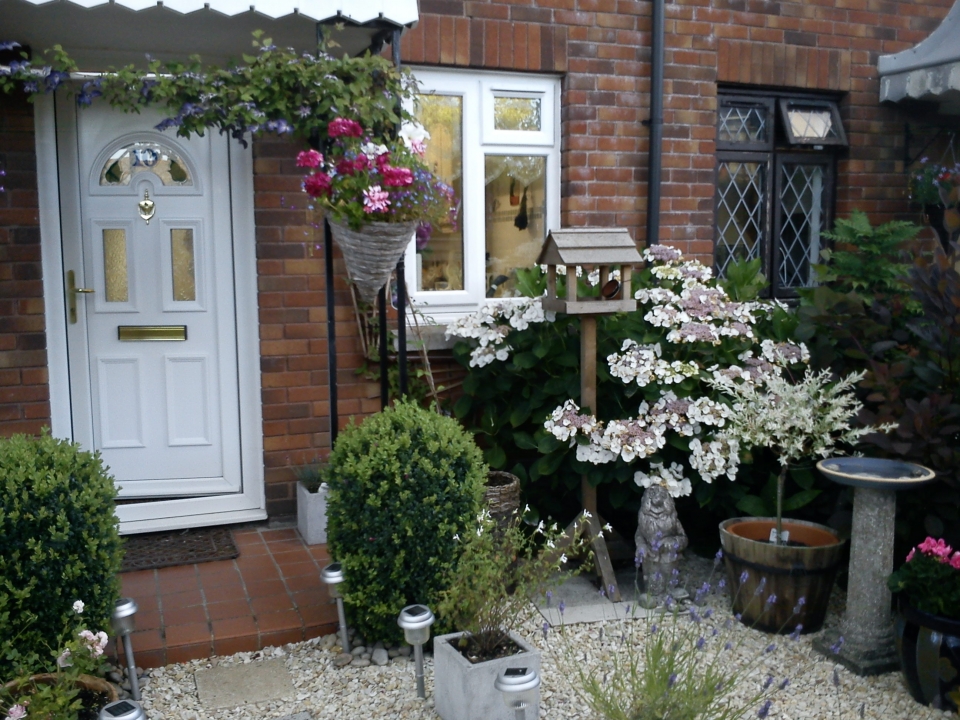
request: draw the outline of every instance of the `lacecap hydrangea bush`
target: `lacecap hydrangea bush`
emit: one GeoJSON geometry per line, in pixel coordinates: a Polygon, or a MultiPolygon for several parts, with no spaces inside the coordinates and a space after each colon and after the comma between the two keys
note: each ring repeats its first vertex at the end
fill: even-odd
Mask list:
{"type": "Polygon", "coordinates": [[[95,632],[106,630],[119,592],[118,574],[123,554],[114,507],[115,488],[113,479],[106,471],[98,454],[81,451],[78,445],[43,434],[39,437],[16,436],[0,440],[0,680],[28,671],[55,670],[56,648],[68,640],[77,600],[83,603],[86,628],[95,632]]]}
{"type": "Polygon", "coordinates": [[[403,635],[397,624],[398,613],[406,605],[420,602],[436,609],[445,578],[458,557],[460,546],[452,539],[475,529],[487,469],[480,450],[456,420],[407,402],[401,402],[341,431],[328,461],[328,547],[332,557],[343,564],[345,579],[342,592],[350,624],[367,640],[400,641],[403,635]]]}
{"type": "MultiPolygon", "coordinates": [[[[711,269],[667,246],[660,245],[644,250],[645,266],[634,274],[638,311],[598,317],[598,343],[607,363],[598,365],[598,408],[579,408],[579,321],[574,317],[543,312],[539,297],[495,301],[448,327],[448,334],[465,339],[454,352],[471,371],[464,385],[465,395],[454,408],[457,416],[473,418],[492,467],[506,466],[529,482],[562,480],[568,490],[577,487],[582,472],[595,484],[610,484],[609,496],[614,506],[638,499],[640,488],[663,484],[675,498],[693,493],[701,505],[720,504],[724,510],[759,511],[764,504],[755,483],[727,483],[718,495],[716,479],[735,480],[743,457],[736,440],[719,435],[732,411],[713,380],[719,376],[749,380],[808,362],[806,347],[789,341],[796,322],[789,310],[777,302],[733,298],[754,297],[762,282],[758,263],[748,263],[728,269],[729,281],[717,282],[711,269]],[[507,396],[501,407],[497,395],[507,396]]],[[[806,488],[792,498],[792,508],[809,501],[817,493],[806,488]]],[[[526,287],[540,291],[544,285],[527,281],[526,287]]]]}

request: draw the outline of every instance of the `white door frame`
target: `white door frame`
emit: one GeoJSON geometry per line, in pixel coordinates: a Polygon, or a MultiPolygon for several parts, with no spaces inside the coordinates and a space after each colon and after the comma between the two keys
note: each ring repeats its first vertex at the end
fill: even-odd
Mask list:
{"type": "MultiPolygon", "coordinates": [[[[252,153],[235,142],[229,142],[230,192],[236,309],[242,492],[238,494],[144,502],[116,506],[121,533],[127,534],[261,520],[266,518],[264,479],[259,337],[252,153]]],[[[76,168],[75,148],[61,147],[58,159],[57,124],[72,121],[72,108],[57,114],[52,96],[42,96],[36,101],[34,117],[36,143],[41,245],[51,416],[51,433],[56,437],[74,439],[67,351],[67,324],[61,230],[66,217],[78,217],[79,189],[75,196],[61,197],[59,189],[60,163],[70,162],[76,168]]]]}

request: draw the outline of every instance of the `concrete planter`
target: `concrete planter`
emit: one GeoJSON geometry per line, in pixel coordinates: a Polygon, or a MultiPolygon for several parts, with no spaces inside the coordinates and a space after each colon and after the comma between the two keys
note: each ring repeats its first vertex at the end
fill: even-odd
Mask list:
{"type": "Polygon", "coordinates": [[[327,489],[324,483],[316,493],[309,492],[303,483],[297,482],[297,512],[298,530],[306,545],[326,544],[327,537],[326,528],[327,524],[326,511],[327,489]]]}
{"type": "MultiPolygon", "coordinates": [[[[519,654],[475,664],[470,663],[454,646],[463,633],[455,633],[439,636],[434,639],[434,682],[435,710],[443,720],[515,720],[515,713],[506,706],[503,695],[494,688],[495,679],[507,668],[518,668],[525,667],[540,672],[541,662],[540,651],[512,632],[509,637],[523,650],[519,654]]],[[[539,690],[535,706],[526,708],[527,718],[539,718],[539,690]]]]}

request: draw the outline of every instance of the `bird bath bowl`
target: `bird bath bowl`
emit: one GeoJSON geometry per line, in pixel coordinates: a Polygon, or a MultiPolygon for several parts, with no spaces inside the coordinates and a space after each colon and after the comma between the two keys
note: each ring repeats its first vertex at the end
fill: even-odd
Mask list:
{"type": "Polygon", "coordinates": [[[935,472],[919,464],[887,459],[859,457],[839,457],[825,459],[818,462],[817,467],[829,480],[845,485],[880,490],[902,490],[928,482],[935,478],[935,472]]]}
{"type": "Polygon", "coordinates": [[[836,659],[857,675],[870,675],[891,671],[899,667],[894,638],[890,591],[887,586],[887,579],[893,570],[894,527],[896,510],[896,491],[917,487],[934,479],[935,473],[924,466],[896,460],[858,457],[825,458],[817,463],[817,468],[829,479],[840,484],[854,487],[853,516],[851,535],[851,549],[846,610],[839,631],[823,633],[814,643],[819,651],[836,659]],[[833,653],[839,636],[845,638],[838,654],[833,653]]]}

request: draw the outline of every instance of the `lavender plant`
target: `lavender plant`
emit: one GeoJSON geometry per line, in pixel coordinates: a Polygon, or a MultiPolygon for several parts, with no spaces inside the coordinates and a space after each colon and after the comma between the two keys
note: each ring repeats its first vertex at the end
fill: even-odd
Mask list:
{"type": "MultiPolygon", "coordinates": [[[[549,651],[581,700],[602,720],[734,720],[747,717],[768,718],[778,695],[787,689],[797,677],[823,664],[824,660],[798,661],[788,674],[771,667],[777,654],[783,652],[775,640],[764,642],[758,651],[750,650],[750,633],[733,618],[710,607],[705,602],[712,593],[726,589],[723,578],[714,585],[710,579],[697,590],[693,604],[685,607],[669,598],[666,609],[649,618],[637,617],[637,609],[628,607],[626,618],[601,624],[596,643],[574,645],[564,625],[552,635],[545,629],[549,651]]],[[[791,644],[799,641],[802,626],[797,625],[787,639],[791,644]]],[[[766,596],[765,609],[776,604],[776,596],[766,596]]],[[[804,602],[801,598],[793,614],[798,615],[804,602]]],[[[839,652],[842,638],[832,651],[839,652]]],[[[714,568],[719,566],[720,554],[714,568]]]]}

